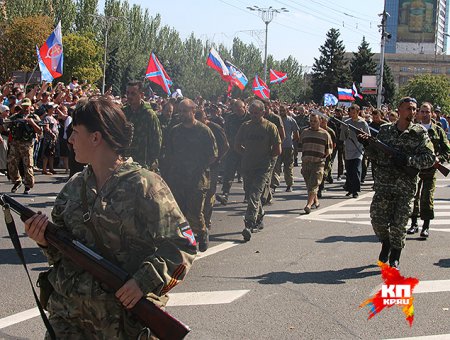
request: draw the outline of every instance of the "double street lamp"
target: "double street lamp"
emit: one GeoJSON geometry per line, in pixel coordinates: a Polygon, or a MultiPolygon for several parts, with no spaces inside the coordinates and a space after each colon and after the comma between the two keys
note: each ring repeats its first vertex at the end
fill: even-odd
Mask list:
{"type": "Polygon", "coordinates": [[[284,8],[279,8],[279,9],[271,7],[271,6],[267,8],[261,8],[257,6],[251,6],[246,8],[252,11],[257,11],[259,15],[262,19],[264,22],[266,26],[265,33],[265,45],[264,68],[264,82],[267,83],[267,45],[268,31],[268,27],[269,23],[273,20],[275,13],[289,12],[289,10],[283,7],[284,8]]]}

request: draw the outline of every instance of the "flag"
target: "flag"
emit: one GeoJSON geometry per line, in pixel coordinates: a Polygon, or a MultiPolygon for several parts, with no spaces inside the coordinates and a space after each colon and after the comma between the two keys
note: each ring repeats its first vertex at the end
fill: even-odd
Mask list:
{"type": "Polygon", "coordinates": [[[234,85],[238,87],[243,91],[245,87],[248,82],[248,80],[244,73],[230,62],[226,60],[225,61],[225,65],[226,65],[229,72],[230,82],[229,88],[229,92],[231,91],[230,87],[232,88],[234,85]]]}
{"type": "Polygon", "coordinates": [[[222,78],[227,77],[227,79],[223,79],[228,82],[229,82],[229,71],[227,67],[222,59],[218,53],[214,48],[211,48],[211,50],[209,56],[208,56],[206,64],[215,70],[220,74],[222,78]]]}
{"type": "Polygon", "coordinates": [[[351,89],[339,88],[338,86],[338,99],[342,101],[353,101],[355,100],[352,94],[352,90],[351,89]]]}
{"type": "Polygon", "coordinates": [[[325,93],[324,96],[324,106],[328,106],[337,105],[338,103],[338,98],[336,98],[333,94],[327,93],[325,93]]]}
{"type": "Polygon", "coordinates": [[[46,83],[51,83],[54,79],[53,77],[47,68],[42,59],[39,50],[39,48],[36,44],[36,49],[39,67],[41,74],[41,80],[48,82],[46,83]]]}
{"type": "Polygon", "coordinates": [[[43,72],[41,67],[41,60],[44,67],[46,67],[47,71],[44,70],[44,73],[48,72],[52,78],[57,78],[63,75],[63,47],[62,42],[61,23],[60,21],[54,30],[47,39],[45,43],[40,47],[38,55],[38,60],[41,72],[43,72]]]}
{"type": "Polygon", "coordinates": [[[270,91],[268,87],[263,80],[258,77],[258,75],[256,75],[253,82],[253,91],[255,94],[257,96],[262,99],[269,99],[270,97],[270,91]]]}
{"type": "Polygon", "coordinates": [[[287,74],[288,73],[285,73],[271,69],[270,70],[270,84],[271,84],[275,83],[280,84],[287,80],[288,79],[287,74]]]}
{"type": "Polygon", "coordinates": [[[146,72],[146,78],[155,83],[161,86],[165,92],[169,95],[171,94],[170,87],[173,83],[154,53],[152,51],[149,61],[148,66],[146,72]]]}
{"type": "Polygon", "coordinates": [[[352,93],[353,97],[357,97],[361,99],[363,98],[362,95],[359,94],[356,87],[355,83],[353,81],[352,89],[352,93]]]}

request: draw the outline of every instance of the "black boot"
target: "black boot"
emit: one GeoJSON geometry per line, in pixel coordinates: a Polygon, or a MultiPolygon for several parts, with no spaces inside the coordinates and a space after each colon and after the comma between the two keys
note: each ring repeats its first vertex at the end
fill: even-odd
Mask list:
{"type": "Polygon", "coordinates": [[[399,268],[399,261],[402,249],[391,248],[390,250],[389,265],[394,268],[399,268]]]}
{"type": "Polygon", "coordinates": [[[256,222],[256,227],[259,231],[260,230],[264,229],[264,224],[263,220],[265,215],[265,211],[263,211],[261,215],[258,218],[256,222]]]}
{"type": "Polygon", "coordinates": [[[384,262],[382,263],[387,263],[389,259],[390,247],[390,240],[388,239],[382,241],[382,246],[381,251],[379,255],[379,261],[384,262]]]}
{"type": "Polygon", "coordinates": [[[422,225],[422,230],[420,236],[424,238],[428,238],[429,236],[429,230],[430,220],[424,220],[423,227],[422,225]]]}
{"type": "Polygon", "coordinates": [[[417,217],[411,217],[411,227],[407,230],[407,234],[413,234],[417,233],[419,229],[418,226],[417,217]]]}
{"type": "Polygon", "coordinates": [[[207,229],[203,232],[199,233],[198,238],[199,250],[200,252],[204,252],[208,249],[209,245],[209,230],[207,229]]]}
{"type": "Polygon", "coordinates": [[[244,242],[248,242],[251,238],[252,231],[254,227],[255,224],[252,222],[244,220],[245,226],[241,234],[242,234],[244,241],[244,242]]]}

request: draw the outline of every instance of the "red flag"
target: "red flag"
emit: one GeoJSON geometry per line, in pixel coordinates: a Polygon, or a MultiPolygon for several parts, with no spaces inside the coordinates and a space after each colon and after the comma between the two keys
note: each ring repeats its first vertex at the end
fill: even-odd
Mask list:
{"type": "Polygon", "coordinates": [[[287,75],[288,74],[283,72],[270,69],[270,84],[277,83],[279,84],[282,83],[288,79],[287,75]]]}
{"type": "Polygon", "coordinates": [[[146,73],[146,78],[155,83],[161,86],[165,92],[169,95],[171,94],[170,87],[173,83],[154,53],[152,51],[149,61],[146,73]]]}
{"type": "Polygon", "coordinates": [[[262,99],[269,99],[270,97],[270,91],[268,87],[263,80],[258,77],[258,75],[256,75],[253,82],[253,91],[255,94],[257,96],[262,99]]]}

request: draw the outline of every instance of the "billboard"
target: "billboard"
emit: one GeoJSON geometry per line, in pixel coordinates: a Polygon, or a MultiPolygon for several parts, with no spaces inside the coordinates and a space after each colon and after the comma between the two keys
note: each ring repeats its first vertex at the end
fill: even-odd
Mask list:
{"type": "Polygon", "coordinates": [[[397,42],[433,43],[434,43],[435,39],[436,12],[437,2],[438,0],[399,0],[399,9],[397,37],[397,42]]]}

